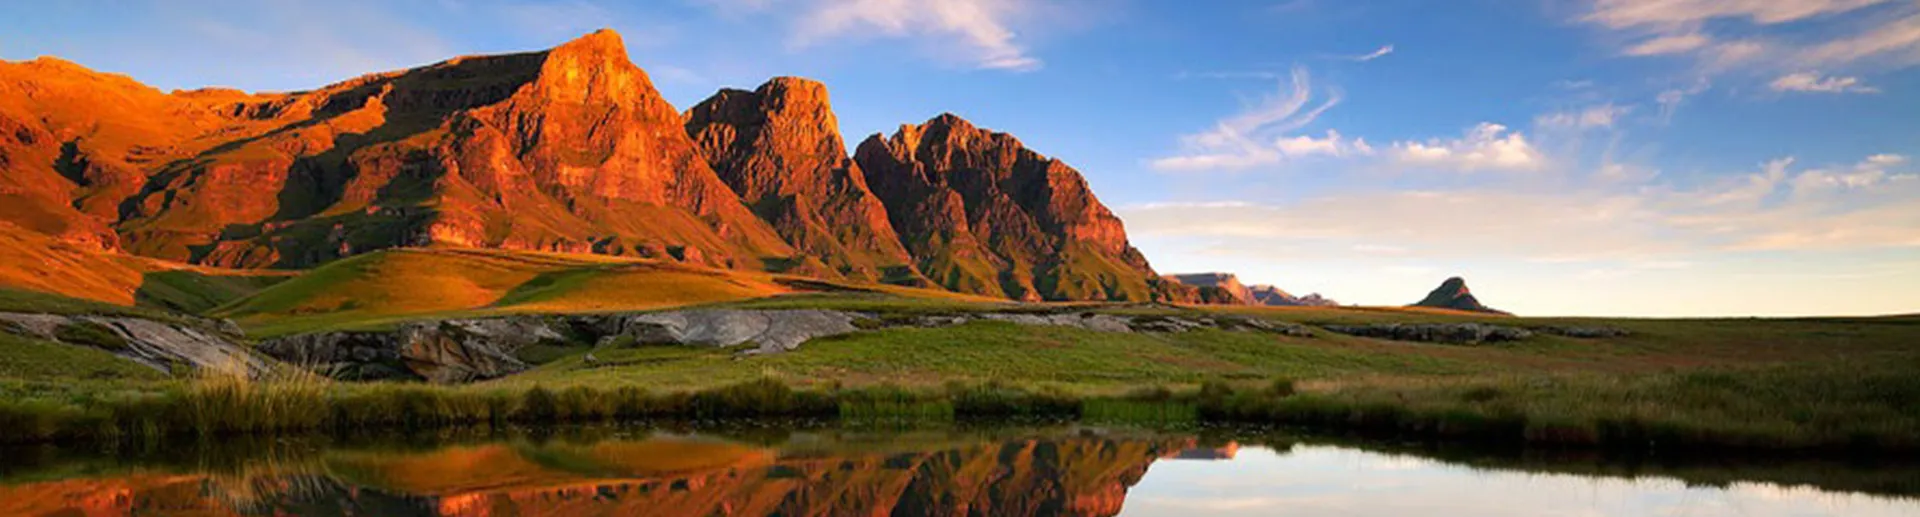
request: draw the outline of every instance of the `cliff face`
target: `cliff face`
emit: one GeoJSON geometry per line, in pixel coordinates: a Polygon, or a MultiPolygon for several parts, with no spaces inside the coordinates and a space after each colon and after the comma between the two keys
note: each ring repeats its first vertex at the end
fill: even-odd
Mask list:
{"type": "Polygon", "coordinates": [[[893,223],[922,272],[938,284],[954,290],[1026,300],[1154,300],[1157,278],[1143,256],[1128,243],[1121,221],[1097,200],[1079,173],[1062,162],[1037,154],[1010,135],[980,129],[955,115],[943,114],[923,124],[903,126],[888,139],[875,134],[860,144],[855,157],[868,182],[887,209],[893,223]]]}
{"type": "Polygon", "coordinates": [[[686,129],[702,155],[727,185],[806,257],[806,263],[793,265],[821,276],[842,276],[862,280],[912,284],[924,283],[887,216],[886,207],[874,196],[857,164],[848,157],[824,85],[806,79],[784,77],[772,79],[753,91],[723,90],[688,111],[686,129]]]}
{"type": "Polygon", "coordinates": [[[9,170],[5,195],[24,199],[22,214],[0,213],[11,221],[37,221],[42,231],[102,235],[94,241],[154,257],[226,266],[306,266],[371,249],[405,245],[445,245],[650,255],[712,265],[759,268],[764,260],[790,257],[794,252],[763,222],[752,215],[695,151],[678,114],[629,60],[618,34],[603,30],[544,52],[461,58],[410,70],[371,75],[306,92],[258,95],[212,90],[164,94],[128,80],[59,63],[8,64],[0,87],[29,92],[0,103],[0,125],[7,129],[0,153],[9,170]]]}

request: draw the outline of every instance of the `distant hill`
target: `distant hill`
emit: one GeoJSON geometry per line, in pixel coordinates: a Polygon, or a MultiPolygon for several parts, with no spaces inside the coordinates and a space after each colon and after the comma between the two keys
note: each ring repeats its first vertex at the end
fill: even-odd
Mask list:
{"type": "Polygon", "coordinates": [[[1318,293],[1313,293],[1303,296],[1295,296],[1274,286],[1261,284],[1248,286],[1257,305],[1276,306],[1336,306],[1341,305],[1337,301],[1325,298],[1318,293]]]}
{"type": "Polygon", "coordinates": [[[1415,307],[1439,308],[1466,311],[1505,314],[1509,313],[1485,306],[1473,295],[1462,278],[1458,277],[1447,278],[1439,287],[1430,292],[1424,299],[1411,305],[1415,307]]]}
{"type": "Polygon", "coordinates": [[[1220,272],[1171,274],[1163,278],[1196,289],[1195,303],[1227,305],[1294,306],[1338,306],[1338,302],[1323,297],[1317,293],[1297,297],[1273,285],[1243,285],[1235,274],[1220,272]]]}
{"type": "Polygon", "coordinates": [[[1184,285],[1192,286],[1198,289],[1198,302],[1206,304],[1241,305],[1258,305],[1254,292],[1240,282],[1233,273],[1212,272],[1208,273],[1173,274],[1165,276],[1184,285]]]}

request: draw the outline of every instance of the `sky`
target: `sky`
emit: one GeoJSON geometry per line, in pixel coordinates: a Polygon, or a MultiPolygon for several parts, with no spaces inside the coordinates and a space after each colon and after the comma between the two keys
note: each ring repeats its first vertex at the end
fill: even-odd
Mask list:
{"type": "Polygon", "coordinates": [[[1527,315],[1702,316],[1920,313],[1920,0],[1284,0],[1189,2],[1146,0],[667,0],[632,2],[582,0],[254,1],[71,0],[0,5],[0,60],[54,55],[166,89],[224,86],[253,90],[303,90],[367,73],[427,64],[457,55],[542,49],[602,27],[614,28],[669,101],[684,110],[723,87],[751,88],[779,74],[809,77],[827,83],[848,145],[950,111],[1073,165],[1126,223],[1133,241],[1161,273],[1229,271],[1243,280],[1365,305],[1410,304],[1449,276],[1462,276],[1487,305],[1527,315]]]}

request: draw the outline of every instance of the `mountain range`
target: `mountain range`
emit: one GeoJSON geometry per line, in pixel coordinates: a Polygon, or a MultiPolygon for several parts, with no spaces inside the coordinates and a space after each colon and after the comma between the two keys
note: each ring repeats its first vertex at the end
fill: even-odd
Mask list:
{"type": "Polygon", "coordinates": [[[368,75],[308,91],[263,94],[217,89],[166,92],[50,57],[0,67],[0,220],[74,245],[177,262],[231,268],[305,268],[375,250],[419,246],[470,247],[648,257],[703,266],[931,287],[1019,300],[1191,301],[1193,290],[1161,280],[1076,169],[1026,147],[1012,135],[985,130],[949,113],[864,139],[849,157],[823,84],[781,76],[751,91],[724,89],[683,113],[669,104],[630,60],[620,35],[604,29],[546,51],[462,57],[412,69],[368,75]]]}
{"type": "MultiPolygon", "coordinates": [[[[20,271],[0,271],[10,284],[40,286],[62,261],[128,270],[133,280],[60,291],[123,303],[143,273],[188,267],[304,269],[389,248],[444,247],[630,256],[715,268],[926,288],[1021,301],[1119,301],[1281,306],[1339,305],[1316,294],[1298,297],[1270,285],[1244,285],[1228,272],[1161,276],[1129,240],[1123,224],[1072,166],[1029,148],[1013,135],[982,128],[950,112],[863,138],[850,155],[824,84],[800,77],[776,77],[752,90],[723,89],[682,113],[666,101],[628,54],[620,34],[603,29],[545,51],[461,57],[411,69],[372,74],[306,91],[253,93],[215,88],[168,92],[52,57],[0,64],[0,225],[16,235],[3,250],[20,271]],[[105,261],[66,260],[74,249],[117,258],[105,261]]],[[[1417,305],[1490,312],[1476,301],[1435,298],[1462,283],[1417,305]]]]}
{"type": "Polygon", "coordinates": [[[1339,306],[1338,302],[1323,297],[1317,293],[1297,297],[1275,286],[1261,284],[1243,285],[1233,273],[1213,272],[1209,273],[1171,274],[1162,278],[1196,289],[1195,302],[1209,304],[1279,306],[1339,306]]]}

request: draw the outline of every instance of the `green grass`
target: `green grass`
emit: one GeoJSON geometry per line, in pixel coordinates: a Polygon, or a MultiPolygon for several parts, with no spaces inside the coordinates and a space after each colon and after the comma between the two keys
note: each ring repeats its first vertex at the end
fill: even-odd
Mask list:
{"type": "Polygon", "coordinates": [[[118,356],[102,349],[42,341],[0,333],[0,378],[12,381],[47,382],[106,380],[159,380],[167,377],[163,373],[118,356]]]}
{"type": "Polygon", "coordinates": [[[179,314],[165,310],[146,307],[130,307],[52,294],[0,287],[0,312],[42,313],[64,315],[90,315],[138,317],[166,321],[180,321],[185,320],[179,314]]]}
{"type": "Polygon", "coordinates": [[[1200,331],[1174,335],[1104,333],[1064,327],[1039,327],[1000,322],[977,322],[950,328],[897,328],[814,340],[796,352],[736,359],[730,351],[684,347],[641,347],[601,349],[594,354],[603,365],[587,366],[578,355],[550,362],[536,370],[500,381],[591,384],[622,383],[661,387],[701,387],[770,375],[802,384],[840,383],[859,385],[892,382],[939,384],[951,380],[1065,385],[1088,391],[1117,391],[1142,383],[1191,384],[1214,378],[1262,378],[1273,375],[1316,376],[1385,371],[1434,374],[1478,372],[1488,367],[1452,359],[1414,355],[1387,355],[1347,349],[1312,340],[1246,332],[1200,331]]]}
{"type": "Polygon", "coordinates": [[[282,274],[245,275],[231,274],[211,275],[192,270],[182,270],[150,272],[144,275],[143,282],[135,294],[136,304],[187,313],[200,314],[267,288],[292,277],[282,274]]]}

